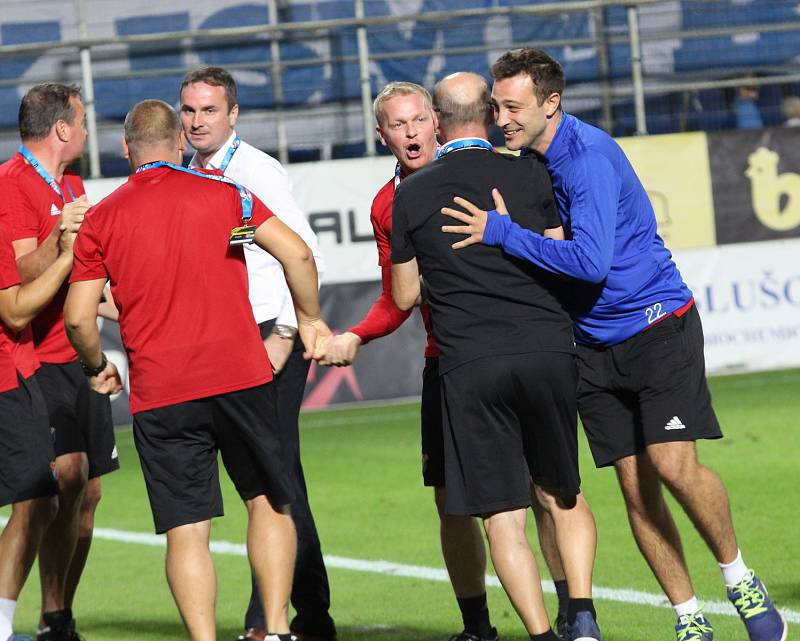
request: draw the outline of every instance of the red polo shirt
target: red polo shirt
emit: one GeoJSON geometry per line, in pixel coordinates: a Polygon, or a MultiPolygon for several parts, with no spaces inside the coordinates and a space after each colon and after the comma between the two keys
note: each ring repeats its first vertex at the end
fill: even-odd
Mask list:
{"type": "MultiPolygon", "coordinates": [[[[18,388],[17,371],[25,378],[29,377],[40,367],[34,351],[30,326],[26,326],[20,333],[16,333],[9,329],[4,323],[0,323],[0,393],[18,388]]],[[[5,289],[20,284],[20,278],[16,268],[16,263],[11,242],[11,233],[5,224],[0,223],[0,289],[5,289]]],[[[4,182],[0,178],[0,185],[4,182]]]]}
{"type": "MultiPolygon", "coordinates": [[[[9,207],[0,205],[2,215],[11,229],[12,239],[37,238],[37,245],[42,244],[57,223],[64,203],[72,200],[69,187],[76,198],[86,193],[80,177],[67,172],[59,184],[65,201],[37,174],[34,168],[25,161],[21,154],[17,154],[0,166],[0,177],[8,177],[10,181],[0,193],[0,199],[8,199],[9,190],[15,189],[19,195],[15,212],[9,212],[9,207]]],[[[67,288],[66,283],[49,304],[31,323],[34,343],[39,361],[50,363],[67,363],[75,360],[77,355],[66,337],[63,320],[63,309],[67,288]]]]}
{"type": "MultiPolygon", "coordinates": [[[[382,292],[361,322],[349,330],[359,336],[364,343],[386,335],[397,329],[411,315],[411,310],[403,311],[396,306],[391,296],[391,251],[390,242],[392,226],[392,207],[395,190],[395,179],[391,178],[379,191],[372,202],[370,219],[374,230],[382,276],[382,292]]],[[[438,357],[440,354],[431,331],[428,306],[422,305],[420,310],[427,335],[427,341],[424,354],[425,358],[438,357]]]]}
{"type": "MultiPolygon", "coordinates": [[[[112,294],[120,313],[120,333],[129,358],[131,413],[258,386],[272,379],[271,367],[249,302],[247,270],[242,248],[227,245],[231,229],[242,224],[240,195],[233,186],[163,167],[133,174],[128,181],[88,212],[77,238],[71,282],[110,278],[112,294]]],[[[255,196],[251,224],[258,226],[273,215],[255,196]]]]}

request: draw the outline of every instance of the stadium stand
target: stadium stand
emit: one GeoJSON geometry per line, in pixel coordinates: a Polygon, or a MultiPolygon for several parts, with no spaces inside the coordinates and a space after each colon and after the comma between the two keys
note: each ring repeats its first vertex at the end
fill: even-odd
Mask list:
{"type": "MultiPolygon", "coordinates": [[[[568,109],[585,119],[607,127],[616,136],[635,133],[627,7],[620,3],[592,11],[563,11],[542,16],[529,13],[502,14],[502,10],[547,4],[542,0],[415,0],[407,2],[364,0],[364,15],[371,21],[366,28],[372,92],[389,80],[421,81],[428,86],[445,74],[466,68],[488,76],[490,63],[503,50],[520,45],[539,45],[563,62],[571,88],[565,100],[568,109]],[[409,15],[403,22],[378,19],[409,15]]],[[[757,103],[766,126],[780,125],[782,98],[800,93],[796,64],[800,54],[800,2],[789,0],[643,1],[638,9],[648,133],[732,128],[731,104],[736,80],[749,75],[766,80],[757,103]]],[[[255,141],[274,151],[275,93],[270,68],[274,55],[267,34],[227,37],[198,33],[207,30],[233,29],[267,24],[267,2],[177,0],[164,9],[153,4],[133,6],[120,0],[84,0],[88,39],[106,39],[91,50],[104,175],[114,175],[125,168],[111,158],[117,151],[109,136],[132,103],[149,96],[175,102],[175,88],[186,69],[201,64],[221,65],[236,71],[241,89],[240,103],[255,119],[269,120],[255,141]],[[192,33],[184,39],[113,44],[116,38],[175,32],[192,33]]],[[[284,112],[292,161],[359,156],[365,154],[356,28],[353,23],[357,3],[350,0],[278,1],[278,23],[291,26],[278,34],[284,112]],[[324,29],[296,29],[297,24],[330,20],[340,21],[324,29]]],[[[78,24],[72,3],[55,3],[44,0],[6,0],[0,23],[0,154],[8,157],[13,140],[18,100],[22,89],[44,79],[81,82],[78,47],[19,52],[9,47],[77,40],[78,24]]]]}

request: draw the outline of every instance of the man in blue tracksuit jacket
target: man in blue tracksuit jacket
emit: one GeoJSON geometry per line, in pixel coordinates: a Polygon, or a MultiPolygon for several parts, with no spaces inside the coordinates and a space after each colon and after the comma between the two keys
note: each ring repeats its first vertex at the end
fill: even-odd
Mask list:
{"type": "Polygon", "coordinates": [[[573,318],[579,365],[579,410],[597,466],[615,465],[634,537],[677,614],[677,641],[711,641],[712,626],[701,612],[689,577],[679,535],[660,488],[665,485],[689,516],[719,563],[729,596],[743,620],[751,641],[784,641],[788,630],[758,577],[744,563],[733,528],[727,492],[718,475],[697,461],[695,440],[722,437],[705,378],[702,328],[693,298],[657,231],[654,213],[647,194],[621,148],[608,134],[561,111],[564,77],[559,63],[540,50],[525,48],[506,53],[493,66],[494,87],[492,93],[497,125],[503,129],[508,148],[538,155],[548,169],[568,239],[552,240],[516,225],[506,213],[501,194],[494,192],[497,211],[485,212],[460,198],[455,200],[463,210],[442,210],[466,225],[448,226],[443,230],[470,236],[453,245],[457,250],[478,242],[501,246],[508,253],[563,276],[565,301],[573,318]]]}

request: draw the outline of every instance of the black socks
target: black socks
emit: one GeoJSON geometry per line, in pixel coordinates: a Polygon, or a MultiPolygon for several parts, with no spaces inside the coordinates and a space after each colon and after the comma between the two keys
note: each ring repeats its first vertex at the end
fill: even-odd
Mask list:
{"type": "Polygon", "coordinates": [[[493,629],[490,622],[486,592],[478,596],[466,598],[457,598],[458,605],[461,612],[465,631],[471,634],[481,637],[489,637],[493,635],[493,629]]]}
{"type": "Polygon", "coordinates": [[[589,611],[594,619],[596,620],[596,613],[593,604],[593,600],[590,598],[579,598],[577,599],[569,599],[567,611],[567,620],[570,624],[574,623],[576,616],[579,611],[589,611]]]}

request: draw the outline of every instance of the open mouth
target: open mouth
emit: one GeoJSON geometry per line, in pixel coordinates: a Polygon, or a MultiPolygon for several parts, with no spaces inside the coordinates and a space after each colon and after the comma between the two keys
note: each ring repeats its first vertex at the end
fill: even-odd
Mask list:
{"type": "Polygon", "coordinates": [[[412,143],[406,147],[406,154],[408,158],[413,159],[419,158],[421,155],[422,148],[420,144],[416,143],[412,143]]]}

